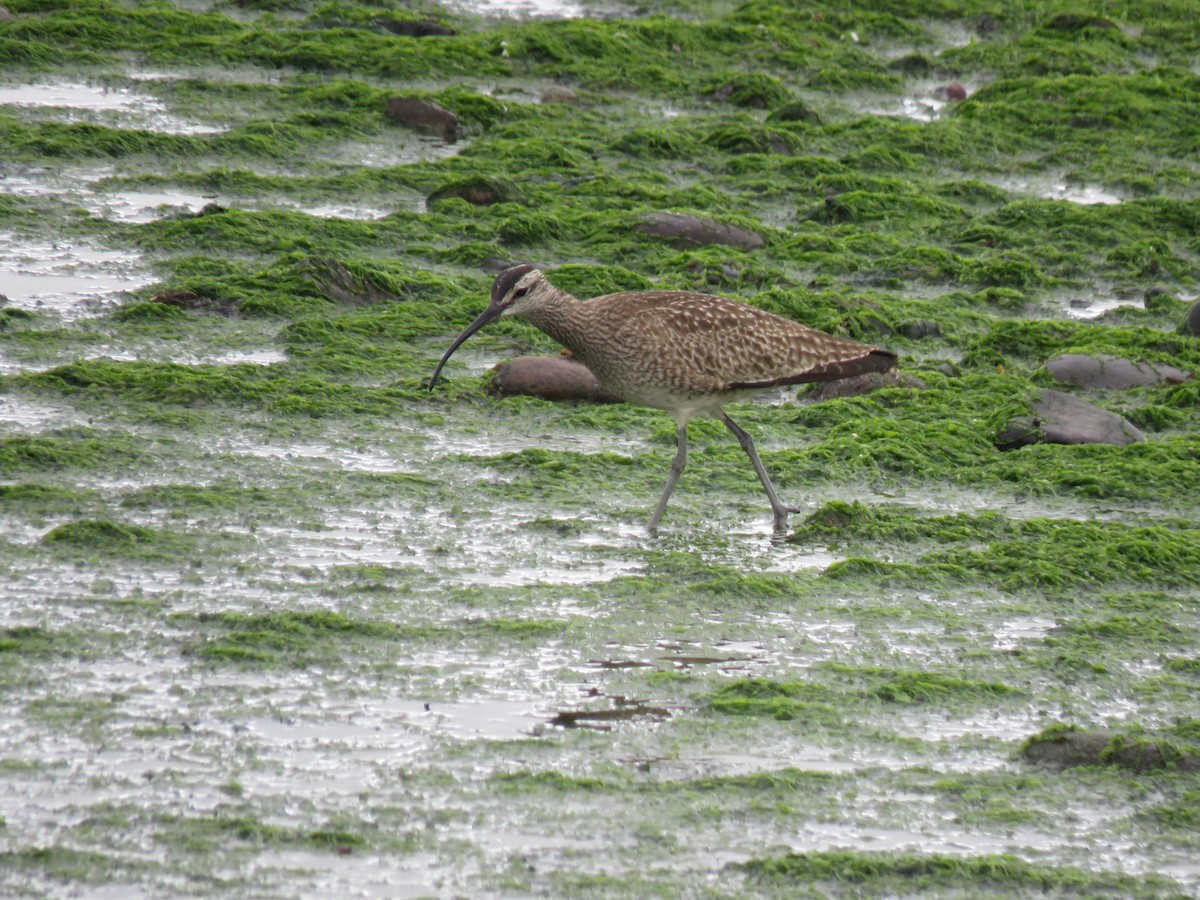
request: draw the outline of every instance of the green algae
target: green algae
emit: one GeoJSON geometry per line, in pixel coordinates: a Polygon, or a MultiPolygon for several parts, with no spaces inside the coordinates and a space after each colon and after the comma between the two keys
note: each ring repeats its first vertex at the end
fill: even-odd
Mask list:
{"type": "MultiPolygon", "coordinates": [[[[129,553],[83,564],[96,596],[55,588],[46,610],[119,617],[123,635],[88,658],[180,657],[166,708],[71,707],[53,726],[103,755],[118,743],[150,761],[220,753],[211,782],[246,785],[236,804],[194,819],[86,805],[87,824],[58,831],[59,847],[165,846],[171,871],[109,868],[145,890],[282,893],[317,889],[270,854],[293,851],[334,881],[312,850],[378,848],[433,854],[427,891],[727,895],[747,889],[745,869],[712,871],[712,851],[756,858],[808,822],[875,828],[1005,841],[1045,864],[989,857],[810,854],[779,880],[749,876],[760,893],[1165,895],[1173,882],[1058,867],[1118,832],[1144,870],[1177,863],[1192,848],[1189,787],[1176,772],[1012,775],[1003,771],[1018,739],[937,733],[937,722],[993,712],[1019,729],[1032,706],[1100,720],[1118,695],[1159,739],[1195,744],[1163,723],[1195,700],[1196,384],[1093,397],[1143,427],[1151,440],[1131,447],[995,447],[996,430],[1049,384],[1041,365],[1067,349],[1200,368],[1195,341],[1173,334],[1185,306],[1173,300],[1079,324],[1062,318],[1064,296],[1142,296],[1151,285],[1194,294],[1196,246],[1194,16],[1179,2],[1057,10],[1038,4],[798,4],[685,2],[609,22],[486,22],[428,9],[460,35],[421,41],[385,35],[370,19],[418,11],[282,1],[250,4],[299,16],[183,11],[165,4],[12,2],[20,21],[0,24],[0,59],[69,76],[110,72],[131,51],[142,65],[224,72],[153,84],[168,110],[227,128],[225,134],[180,136],[24,114],[3,118],[10,147],[116,166],[105,189],[173,187],[268,205],[342,202],[395,212],[372,221],[233,207],[135,225],[82,216],[47,198],[0,198],[0,221],[19,234],[82,235],[149,255],[160,281],[101,319],[59,327],[50,312],[1,311],[6,358],[53,368],[3,379],[8,395],[84,410],[95,428],[0,436],[1,501],[21,527],[78,524],[189,522],[179,584],[145,600],[120,571],[129,553]],[[822,501],[788,548],[759,560],[744,524],[763,519],[761,495],[742,453],[716,423],[701,423],[667,534],[650,543],[624,533],[658,496],[675,440],[670,418],[653,411],[489,398],[485,379],[454,373],[431,396],[422,384],[448,340],[484,307],[493,262],[535,261],[579,297],[646,287],[715,289],[825,329],[896,349],[927,388],[893,387],[863,398],[735,408],[788,499],[822,501]],[[670,721],[507,741],[459,741],[444,735],[411,766],[408,728],[367,776],[350,755],[322,756],[316,776],[241,728],[255,699],[245,682],[269,696],[270,716],[323,716],[309,701],[452,694],[467,699],[513,698],[541,709],[575,699],[575,687],[671,705],[670,721]],[[398,91],[439,101],[464,124],[464,152],[432,161],[367,167],[339,149],[409,139],[383,119],[382,99],[398,91]],[[715,246],[679,250],[633,231],[643,214],[665,209],[738,223],[768,238],[756,253],[715,246]],[[391,455],[417,472],[366,473],[213,449],[256,443],[391,455]],[[973,93],[928,123],[862,112],[957,78],[973,93]],[[268,366],[163,363],[252,333],[288,357],[268,366]],[[843,778],[789,768],[799,735],[838,754],[899,757],[843,778]],[[685,647],[749,641],[763,657],[731,667],[674,669],[661,641],[685,647]],[[271,522],[316,543],[358,514],[367,520],[325,568],[258,526],[271,522]],[[1095,207],[1037,197],[1042,179],[1108,187],[1134,199],[1095,207]],[[477,537],[538,583],[499,586],[468,548],[477,537]],[[328,770],[370,782],[350,807],[320,786],[328,770]],[[430,197],[450,185],[502,187],[491,206],[430,197]],[[634,569],[604,583],[560,582],[597,559],[634,569]],[[813,543],[855,556],[820,573],[794,555],[813,543]],[[433,648],[464,668],[394,664],[410,648],[433,648]],[[286,770],[312,792],[286,809],[271,780],[286,770]],[[576,105],[529,103],[551,79],[576,88],[576,105]],[[1004,626],[1033,615],[1047,622],[999,647],[1004,626]],[[111,486],[99,475],[156,471],[155,483],[111,486]],[[247,84],[232,66],[269,64],[271,84],[247,84]],[[860,506],[824,501],[883,493],[903,501],[860,506]],[[659,766],[703,769],[698,777],[643,778],[659,766]],[[230,559],[223,530],[256,537],[230,559]],[[171,290],[196,295],[180,308],[150,299],[171,290]],[[1041,844],[1037,824],[1062,818],[1063,832],[1041,844]],[[211,545],[222,551],[219,565],[188,571],[211,545]],[[88,360],[134,346],[139,362],[88,360]],[[841,645],[822,639],[831,622],[853,630],[841,645]],[[902,739],[929,715],[933,740],[902,739]],[[652,665],[598,670],[596,656],[652,665]],[[511,656],[520,674],[495,675],[493,662],[511,656]],[[240,736],[229,744],[208,722],[229,723],[240,736]],[[436,843],[448,822],[470,837],[436,843]],[[275,684],[304,684],[301,706],[275,684]],[[273,612],[241,605],[270,593],[273,612]],[[945,513],[1001,504],[1006,513],[945,513]],[[533,653],[548,679],[528,678],[533,653]]],[[[13,670],[51,669],[72,654],[73,632],[49,625],[11,635],[13,670]]],[[[484,358],[557,349],[533,329],[508,321],[478,345],[484,358]]],[[[7,565],[52,582],[47,545],[4,543],[7,565]]],[[[192,790],[187,773],[149,770],[138,792],[192,790]]],[[[51,871],[10,855],[32,879],[51,871]]]]}
{"type": "Polygon", "coordinates": [[[221,810],[209,816],[163,817],[158,824],[156,839],[176,850],[194,854],[228,853],[232,848],[297,847],[348,853],[353,849],[360,849],[368,845],[365,836],[335,825],[311,829],[292,828],[266,822],[247,814],[221,810]]]}
{"type": "Polygon", "coordinates": [[[193,620],[206,630],[216,630],[216,634],[192,645],[187,651],[210,662],[273,666],[286,665],[301,667],[333,664],[352,654],[370,656],[380,644],[411,642],[426,644],[435,641],[457,642],[473,639],[516,641],[543,641],[561,635],[568,626],[565,622],[511,619],[468,619],[452,625],[443,626],[364,619],[322,609],[305,612],[280,611],[261,614],[229,613],[199,613],[193,620]]]}
{"type": "Polygon", "coordinates": [[[843,724],[845,714],[841,710],[859,708],[865,702],[880,702],[903,705],[981,701],[1017,693],[1014,689],[1000,683],[966,679],[946,673],[898,671],[879,667],[859,667],[832,663],[815,667],[812,681],[782,681],[760,678],[742,678],[722,686],[708,697],[707,704],[713,711],[733,715],[765,716],[784,721],[799,720],[807,724],[830,727],[843,724]]]}
{"type": "Polygon", "coordinates": [[[958,856],[829,851],[806,853],[792,853],[753,860],[742,866],[754,880],[769,884],[819,885],[829,889],[850,889],[858,896],[881,896],[901,891],[987,891],[989,896],[1022,896],[1026,891],[1084,893],[1090,896],[1139,897],[1179,896],[1177,883],[1165,877],[1094,873],[1080,869],[1031,863],[1009,854],[958,856]]]}
{"type": "Polygon", "coordinates": [[[0,866],[11,872],[43,878],[65,885],[103,885],[113,882],[124,881],[137,876],[144,877],[158,870],[160,866],[147,862],[134,862],[118,854],[80,850],[56,845],[29,847],[16,850],[0,852],[0,866]]]}
{"type": "Polygon", "coordinates": [[[32,436],[8,437],[0,438],[0,471],[7,476],[20,472],[34,472],[81,468],[111,468],[115,462],[118,466],[135,464],[145,449],[145,443],[127,434],[105,434],[89,429],[61,429],[55,432],[32,436]]]}
{"type": "Polygon", "coordinates": [[[864,537],[887,546],[902,543],[962,545],[920,554],[917,566],[856,560],[833,564],[826,572],[829,577],[841,578],[869,574],[930,582],[972,580],[1010,591],[1033,590],[1058,591],[1106,585],[1153,584],[1181,588],[1197,585],[1200,539],[1192,527],[1137,526],[1116,522],[1081,522],[1057,519],[1010,520],[992,512],[983,515],[925,516],[908,509],[869,508],[862,504],[834,504],[815,513],[791,537],[797,541],[839,541],[864,537]]]}

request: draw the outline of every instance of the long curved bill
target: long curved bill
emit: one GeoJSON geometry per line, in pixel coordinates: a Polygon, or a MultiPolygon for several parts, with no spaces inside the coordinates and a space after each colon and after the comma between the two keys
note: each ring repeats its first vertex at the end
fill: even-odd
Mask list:
{"type": "Polygon", "coordinates": [[[490,304],[477,318],[460,333],[440,360],[428,384],[428,389],[433,390],[442,369],[453,353],[470,337],[481,328],[501,315],[503,310],[499,307],[490,304]]]}

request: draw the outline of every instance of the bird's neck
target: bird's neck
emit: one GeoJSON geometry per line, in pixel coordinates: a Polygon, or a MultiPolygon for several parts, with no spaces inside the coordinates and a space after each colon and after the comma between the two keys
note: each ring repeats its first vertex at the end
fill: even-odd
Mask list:
{"type": "Polygon", "coordinates": [[[578,333],[574,321],[582,304],[578,299],[565,292],[556,290],[547,296],[544,302],[535,309],[523,313],[521,317],[569,349],[574,350],[572,338],[578,333]]]}

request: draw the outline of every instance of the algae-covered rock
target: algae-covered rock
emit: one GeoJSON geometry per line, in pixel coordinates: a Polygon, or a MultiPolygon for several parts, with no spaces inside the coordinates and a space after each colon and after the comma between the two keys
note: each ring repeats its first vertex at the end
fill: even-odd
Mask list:
{"type": "Polygon", "coordinates": [[[435,36],[453,36],[458,33],[453,29],[438,22],[432,18],[417,20],[398,20],[384,17],[380,17],[373,20],[375,24],[389,32],[399,36],[419,38],[435,36]]]}
{"type": "Polygon", "coordinates": [[[1200,755],[1193,746],[1181,746],[1166,740],[1151,740],[1143,736],[1131,736],[1105,730],[1089,731],[1068,726],[1056,725],[1030,737],[1021,748],[1022,756],[1031,762],[1065,768],[1085,766],[1107,765],[1141,772],[1168,768],[1186,772],[1200,771],[1200,755]]]}
{"type": "Polygon", "coordinates": [[[571,88],[567,86],[555,84],[547,87],[540,95],[540,102],[543,104],[554,104],[573,105],[579,102],[578,94],[571,88]]]}
{"type": "Polygon", "coordinates": [[[778,122],[803,122],[821,126],[822,121],[819,115],[806,104],[802,102],[796,101],[784,104],[771,112],[767,117],[767,121],[778,122]]]}
{"type": "Polygon", "coordinates": [[[1064,353],[1052,358],[1046,362],[1045,368],[1057,381],[1082,387],[1121,390],[1164,383],[1178,384],[1191,379],[1193,374],[1172,366],[1151,364],[1105,354],[1064,353]]]}
{"type": "Polygon", "coordinates": [[[766,244],[761,235],[745,229],[692,215],[676,213],[652,213],[645,216],[641,222],[634,226],[634,230],[646,235],[665,239],[681,249],[691,247],[715,244],[727,245],[747,250],[761,249],[766,244]]]}
{"type": "Polygon", "coordinates": [[[1200,300],[1197,300],[1191,305],[1186,314],[1178,329],[1180,333],[1196,335],[1200,336],[1200,300]]]}
{"type": "Polygon", "coordinates": [[[1080,444],[1106,444],[1123,445],[1146,440],[1142,432],[1125,418],[1079,398],[1054,390],[1046,390],[1032,403],[1033,413],[1012,418],[1000,431],[997,437],[997,446],[1001,449],[1012,449],[1034,443],[1080,444]]]}
{"type": "Polygon", "coordinates": [[[439,201],[451,198],[461,199],[473,205],[482,206],[515,200],[516,191],[512,184],[501,180],[480,177],[454,181],[440,186],[427,197],[427,204],[431,205],[439,201]]]}
{"type": "Polygon", "coordinates": [[[1042,27],[1048,30],[1070,33],[1080,32],[1086,29],[1117,30],[1118,26],[1109,19],[1099,16],[1077,13],[1061,13],[1048,20],[1042,27]]]}
{"type": "Polygon", "coordinates": [[[389,119],[416,129],[441,136],[448,143],[454,143],[458,137],[458,118],[451,112],[434,101],[415,97],[398,96],[387,99],[385,113],[389,119]]]}
{"type": "Polygon", "coordinates": [[[892,387],[910,387],[921,389],[925,384],[915,377],[901,375],[894,370],[882,373],[872,373],[816,384],[809,390],[807,397],[815,401],[858,396],[881,388],[892,387]]]}
{"type": "Polygon", "coordinates": [[[393,291],[369,278],[351,271],[344,263],[332,258],[311,257],[300,263],[299,270],[302,278],[313,283],[324,296],[333,302],[356,306],[364,306],[395,297],[393,291]]]}

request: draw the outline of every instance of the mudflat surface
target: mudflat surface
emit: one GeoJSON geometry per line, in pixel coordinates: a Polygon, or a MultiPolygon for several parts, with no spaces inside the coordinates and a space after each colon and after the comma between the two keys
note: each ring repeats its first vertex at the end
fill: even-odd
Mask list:
{"type": "Polygon", "coordinates": [[[1200,340],[1179,328],[1197,294],[1200,218],[1200,28],[1190,3],[1079,4],[1056,14],[1037,4],[719,4],[488,7],[294,2],[139,4],[13,0],[0,27],[0,757],[0,894],[31,897],[804,896],[1196,896],[1200,891],[1200,787],[1192,760],[1200,740],[1200,387],[1178,379],[1121,390],[1057,383],[1043,364],[1069,352],[1197,372],[1200,340]],[[522,323],[496,322],[458,352],[433,393],[425,383],[449,341],[484,307],[497,265],[532,261],[581,298],[641,287],[712,290],[899,353],[901,381],[857,398],[782,392],[729,410],[754,437],[785,501],[805,507],[780,538],[746,457],[717,421],[693,424],[691,459],[656,538],[644,531],[674,452],[675,424],[655,410],[492,396],[487,372],[503,359],[559,349],[522,323]],[[1147,440],[1123,445],[998,444],[1013,420],[1035,435],[1035,403],[1052,387],[1124,417],[1147,440]],[[1095,750],[1093,764],[1064,768],[1025,759],[1025,741],[1059,739],[1081,728],[1154,753],[1095,750]],[[662,213],[691,215],[761,237],[763,243],[682,245],[637,227],[662,213]],[[434,102],[457,118],[456,138],[384,114],[395,96],[434,102]]]}

